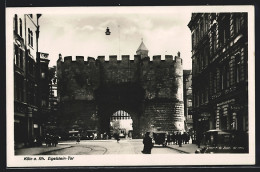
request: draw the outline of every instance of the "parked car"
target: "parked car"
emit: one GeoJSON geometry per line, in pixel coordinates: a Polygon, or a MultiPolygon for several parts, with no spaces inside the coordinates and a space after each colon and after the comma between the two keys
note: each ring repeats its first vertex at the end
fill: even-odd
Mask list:
{"type": "Polygon", "coordinates": [[[153,132],[153,137],[154,143],[159,145],[166,146],[166,139],[165,136],[166,138],[166,133],[164,132],[153,132]]]}

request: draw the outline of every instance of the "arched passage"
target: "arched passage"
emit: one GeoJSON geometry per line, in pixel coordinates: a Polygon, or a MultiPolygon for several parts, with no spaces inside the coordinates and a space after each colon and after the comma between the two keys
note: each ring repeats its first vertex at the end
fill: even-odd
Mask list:
{"type": "Polygon", "coordinates": [[[100,124],[100,132],[103,133],[110,133],[110,119],[112,115],[116,112],[120,110],[127,112],[131,116],[133,129],[133,138],[139,138],[140,132],[139,133],[140,124],[139,126],[140,121],[140,117],[142,113],[143,108],[142,108],[144,93],[143,89],[140,86],[132,84],[120,84],[116,85],[108,85],[104,87],[99,88],[97,92],[96,92],[98,112],[98,116],[100,124]]]}
{"type": "Polygon", "coordinates": [[[121,110],[117,110],[119,111],[114,112],[112,116],[110,118],[110,135],[113,136],[117,134],[120,138],[132,138],[133,128],[133,121],[130,114],[125,111],[121,110]]]}

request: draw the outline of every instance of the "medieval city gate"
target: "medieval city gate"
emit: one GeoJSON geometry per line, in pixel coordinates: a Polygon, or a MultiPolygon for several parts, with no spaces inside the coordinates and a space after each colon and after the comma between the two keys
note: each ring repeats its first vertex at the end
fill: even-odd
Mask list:
{"type": "MultiPolygon", "coordinates": [[[[132,61],[128,55],[123,55],[121,60],[117,60],[117,56],[109,56],[109,60],[105,61],[105,56],[98,56],[97,59],[90,57],[85,62],[83,56],[77,56],[74,62],[71,56],[64,57],[64,62],[61,56],[57,62],[58,90],[58,99],[60,102],[60,116],[59,127],[61,131],[68,132],[72,130],[81,132],[88,131],[95,131],[98,133],[109,133],[109,121],[112,114],[118,110],[123,110],[131,115],[133,122],[133,138],[140,138],[147,131],[160,131],[171,132],[184,130],[183,97],[183,79],[182,60],[179,53],[174,59],[171,55],[165,56],[165,60],[161,60],[161,56],[153,56],[152,62],[146,53],[139,53],[135,55],[132,61]]],[[[143,42],[138,49],[144,47],[143,42]]]]}

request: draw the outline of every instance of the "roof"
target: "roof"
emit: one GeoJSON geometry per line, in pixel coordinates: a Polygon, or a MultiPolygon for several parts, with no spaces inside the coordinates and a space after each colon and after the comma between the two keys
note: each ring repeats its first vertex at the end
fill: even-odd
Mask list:
{"type": "Polygon", "coordinates": [[[136,50],[139,51],[143,50],[148,51],[148,50],[144,44],[143,41],[142,41],[138,49],[136,50]]]}

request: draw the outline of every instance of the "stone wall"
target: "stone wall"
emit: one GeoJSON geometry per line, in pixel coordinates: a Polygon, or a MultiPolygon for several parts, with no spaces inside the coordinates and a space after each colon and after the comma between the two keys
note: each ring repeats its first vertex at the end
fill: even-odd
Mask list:
{"type": "MultiPolygon", "coordinates": [[[[63,62],[61,56],[57,62],[58,92],[58,99],[62,105],[61,110],[65,116],[70,115],[72,120],[76,115],[89,113],[83,120],[87,122],[95,108],[99,111],[106,111],[112,114],[112,110],[121,110],[119,108],[125,108],[125,110],[132,111],[131,117],[135,120],[134,125],[139,134],[153,130],[167,131],[171,132],[175,130],[184,130],[183,99],[183,77],[182,60],[179,53],[174,59],[172,55],[165,56],[165,60],[161,60],[161,56],[153,56],[153,61],[148,57],[141,60],[141,55],[135,55],[134,60],[130,60],[130,56],[126,55],[122,55],[122,60],[117,60],[117,56],[109,56],[109,60],[105,61],[105,56],[98,56],[97,59],[90,57],[85,61],[83,56],[77,56],[74,62],[71,56],[65,57],[63,62]],[[91,101],[91,110],[83,109],[88,107],[91,101]],[[131,102],[139,102],[133,106],[131,102]]],[[[110,119],[102,114],[97,114],[99,121],[103,121],[101,125],[103,125],[105,119],[110,119]]]]}

